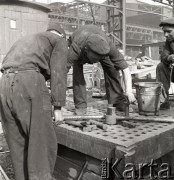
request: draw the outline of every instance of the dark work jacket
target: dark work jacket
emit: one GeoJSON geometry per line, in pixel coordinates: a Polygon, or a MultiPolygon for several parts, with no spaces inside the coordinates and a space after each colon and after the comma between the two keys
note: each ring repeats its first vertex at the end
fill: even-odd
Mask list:
{"type": "MultiPolygon", "coordinates": [[[[123,56],[117,49],[114,45],[102,30],[98,27],[94,25],[84,25],[75,31],[71,36],[71,43],[68,54],[68,66],[71,67],[74,61],[78,61],[82,64],[87,63],[86,61],[83,61],[84,49],[84,48],[86,45],[86,41],[89,35],[94,34],[98,34],[105,38],[110,46],[110,51],[107,57],[106,58],[111,61],[114,65],[116,69],[122,70],[128,67],[128,65],[123,56]]],[[[98,61],[102,61],[102,58],[101,60],[98,61]]],[[[86,56],[85,57],[86,59],[86,56]]]]}
{"type": "Polygon", "coordinates": [[[40,72],[46,79],[50,79],[51,85],[51,92],[52,102],[54,106],[65,106],[66,92],[67,67],[67,56],[68,50],[67,43],[65,39],[57,35],[50,32],[44,32],[40,33],[23,37],[15,43],[7,54],[2,63],[2,69],[15,68],[24,69],[39,68],[40,72]]]}
{"type": "Polygon", "coordinates": [[[172,54],[174,54],[174,42],[172,42],[166,41],[164,47],[163,51],[162,52],[160,57],[161,61],[162,62],[167,65],[170,65],[172,63],[170,62],[172,61],[168,60],[168,56],[172,54]]]}

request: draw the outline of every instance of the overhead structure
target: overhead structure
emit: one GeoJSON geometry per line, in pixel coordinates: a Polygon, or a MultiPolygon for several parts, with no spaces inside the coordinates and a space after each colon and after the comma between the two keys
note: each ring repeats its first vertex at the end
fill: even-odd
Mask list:
{"type": "Polygon", "coordinates": [[[107,4],[111,6],[107,7],[107,22],[108,32],[111,38],[113,39],[114,43],[120,45],[122,47],[124,54],[126,51],[126,11],[125,13],[126,5],[126,0],[107,0],[107,4]]]}
{"type": "Polygon", "coordinates": [[[82,25],[89,24],[95,24],[105,30],[106,22],[106,13],[102,13],[107,10],[106,9],[106,8],[102,6],[99,5],[101,4],[92,4],[94,3],[87,1],[78,0],[68,3],[52,3],[50,9],[51,7],[52,11],[49,15],[49,17],[53,20],[60,22],[60,24],[62,24],[66,31],[70,33],[70,34],[76,29],[82,25]]]}
{"type": "Polygon", "coordinates": [[[152,1],[160,3],[166,5],[171,6],[173,9],[173,17],[174,15],[174,0],[152,0],[152,1]]]}
{"type": "MultiPolygon", "coordinates": [[[[86,24],[95,24],[101,27],[110,37],[114,43],[122,49],[125,54],[129,51],[130,46],[140,45],[144,43],[158,42],[163,40],[163,32],[159,27],[157,22],[162,18],[170,17],[171,15],[166,7],[162,6],[153,6],[146,3],[132,3],[132,6],[128,6],[129,3],[126,3],[126,0],[107,0],[104,4],[99,3],[95,3],[90,1],[84,0],[75,0],[69,3],[51,3],[50,8],[53,11],[48,15],[51,19],[59,22],[63,26],[65,30],[67,35],[70,35],[79,27],[86,24]],[[137,20],[133,20],[134,17],[137,20]]],[[[135,51],[139,51],[138,49],[135,51]]]]}
{"type": "Polygon", "coordinates": [[[125,6],[126,0],[108,0],[107,4],[96,3],[84,0],[76,0],[70,3],[57,3],[57,6],[54,2],[52,5],[54,9],[52,11],[49,15],[50,18],[60,22],[64,27],[68,31],[72,31],[79,27],[79,26],[87,24],[95,24],[101,27],[102,29],[103,30],[107,32],[115,44],[121,47],[125,53],[126,45],[126,40],[125,29],[126,25],[125,20],[125,6]]]}

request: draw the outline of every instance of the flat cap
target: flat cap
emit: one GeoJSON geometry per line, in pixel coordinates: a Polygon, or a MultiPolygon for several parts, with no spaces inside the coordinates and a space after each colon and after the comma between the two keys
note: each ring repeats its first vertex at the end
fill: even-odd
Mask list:
{"type": "Polygon", "coordinates": [[[107,38],[102,37],[101,35],[95,34],[91,34],[87,39],[86,43],[87,47],[89,47],[93,52],[98,54],[101,55],[105,55],[109,53],[110,49],[110,47],[106,39],[107,38]]]}
{"type": "Polygon", "coordinates": [[[66,38],[66,34],[64,30],[60,25],[59,23],[54,22],[50,21],[48,25],[47,30],[48,31],[54,30],[61,34],[63,34],[64,38],[66,38]]]}
{"type": "Polygon", "coordinates": [[[160,27],[163,26],[174,26],[174,18],[168,18],[162,21],[161,22],[159,25],[160,27]]]}

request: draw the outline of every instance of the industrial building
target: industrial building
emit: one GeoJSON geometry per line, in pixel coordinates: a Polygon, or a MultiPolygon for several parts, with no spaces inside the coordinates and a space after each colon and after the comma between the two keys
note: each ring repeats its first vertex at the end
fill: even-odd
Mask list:
{"type": "MultiPolygon", "coordinates": [[[[53,20],[60,22],[63,26],[69,35],[76,29],[80,26],[86,24],[90,24],[94,23],[100,26],[105,31],[106,31],[116,44],[119,45],[125,44],[126,50],[126,54],[130,56],[135,57],[142,51],[142,44],[146,44],[160,42],[164,41],[163,33],[161,29],[158,25],[161,19],[168,17],[172,17],[172,8],[167,6],[159,5],[153,5],[137,0],[127,0],[125,3],[125,25],[123,29],[122,19],[124,15],[118,12],[118,10],[107,6],[106,4],[110,4],[112,6],[115,2],[115,7],[122,8],[123,3],[111,1],[106,1],[102,5],[94,3],[88,3],[84,1],[80,1],[79,4],[75,1],[70,3],[54,3],[50,4],[51,13],[49,13],[49,17],[53,20]],[[124,43],[121,41],[125,41],[124,43]]],[[[159,58],[159,53],[153,54],[155,53],[145,54],[152,57],[150,58],[159,58]]],[[[157,51],[160,48],[156,47],[157,51]]]]}
{"type": "MultiPolygon", "coordinates": [[[[173,179],[174,173],[174,94],[172,83],[171,82],[168,97],[170,101],[170,108],[166,109],[160,109],[162,94],[165,94],[162,83],[157,81],[156,76],[156,71],[158,63],[160,63],[160,55],[163,50],[165,41],[164,33],[159,24],[162,20],[169,18],[173,16],[173,4],[169,6],[158,3],[148,3],[142,0],[107,0],[101,4],[85,0],[75,0],[68,3],[56,2],[51,2],[51,0],[45,0],[46,4],[37,3],[37,0],[8,0],[0,0],[0,55],[2,60],[14,42],[24,35],[45,31],[48,21],[58,22],[65,31],[68,39],[72,33],[80,27],[84,25],[94,24],[100,27],[107,35],[114,44],[116,49],[123,54],[127,67],[130,72],[132,93],[137,99],[131,104],[126,93],[126,85],[123,70],[117,69],[114,63],[114,67],[118,72],[120,85],[126,98],[122,101],[124,105],[124,111],[119,111],[113,104],[109,104],[106,95],[106,88],[109,83],[105,84],[106,70],[104,75],[102,68],[101,63],[86,63],[81,70],[83,73],[85,81],[80,86],[85,84],[87,100],[86,115],[75,115],[75,105],[73,97],[74,93],[73,88],[72,67],[68,73],[66,88],[66,103],[64,107],[55,106],[62,110],[65,119],[57,123],[53,122],[57,140],[57,158],[53,175],[55,180],[112,180],[129,179],[133,180],[138,179],[173,179]]],[[[15,175],[8,172],[5,174],[3,165],[1,162],[1,151],[7,157],[8,150],[1,149],[2,143],[0,140],[0,179],[5,180],[9,180],[8,176],[15,175]]],[[[170,63],[170,80],[172,80],[173,63],[170,63]]],[[[51,91],[50,82],[46,82],[49,89],[48,98],[51,91]]],[[[100,62],[108,55],[109,53],[101,57],[100,62]]],[[[113,79],[116,77],[112,73],[108,71],[113,79]]],[[[171,59],[174,58],[173,54],[168,55],[171,59]]],[[[60,36],[60,31],[56,34],[60,36]]],[[[0,130],[0,139],[2,134],[0,130]]],[[[49,141],[51,145],[51,139],[49,141]]]]}
{"type": "Polygon", "coordinates": [[[27,1],[11,1],[1,0],[0,3],[0,61],[4,57],[13,43],[21,37],[25,35],[31,34],[43,31],[45,31],[48,23],[48,12],[50,12],[50,9],[45,5],[27,1]]]}
{"type": "MultiPolygon", "coordinates": [[[[96,23],[98,25],[105,31],[106,31],[113,40],[115,44],[121,46],[125,44],[122,48],[125,49],[126,46],[126,54],[135,58],[141,50],[142,44],[146,44],[159,42],[164,41],[163,33],[162,32],[158,25],[158,23],[161,19],[172,16],[172,8],[165,6],[153,5],[145,3],[140,0],[128,0],[123,3],[117,3],[115,7],[121,7],[125,2],[125,26],[124,28],[121,20],[123,15],[118,13],[118,10],[105,6],[107,4],[114,5],[114,1],[107,1],[103,3],[103,5],[92,3],[83,2],[83,1],[78,4],[75,0],[70,3],[52,3],[48,5],[35,2],[36,1],[4,1],[6,0],[0,2],[1,12],[1,21],[2,25],[1,32],[1,43],[4,42],[0,49],[0,56],[3,57],[6,53],[9,48],[18,38],[27,34],[33,33],[45,30],[49,18],[54,21],[59,21],[65,29],[68,36],[80,25],[96,23]],[[9,8],[9,10],[4,10],[5,6],[9,8]],[[15,7],[18,11],[16,13],[15,7]],[[14,36],[10,35],[11,32],[14,36]],[[9,26],[7,25],[11,23],[11,25],[9,26]],[[17,29],[15,26],[18,25],[17,29]],[[14,26],[11,28],[10,26],[14,26]]],[[[152,59],[157,58],[157,55],[152,55],[152,59]]]]}

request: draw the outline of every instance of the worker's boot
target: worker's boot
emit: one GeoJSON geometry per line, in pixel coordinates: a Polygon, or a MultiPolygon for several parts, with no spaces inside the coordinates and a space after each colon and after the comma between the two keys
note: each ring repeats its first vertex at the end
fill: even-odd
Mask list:
{"type": "Polygon", "coordinates": [[[170,103],[168,99],[166,99],[160,106],[160,110],[165,110],[170,109],[170,103]]]}
{"type": "Polygon", "coordinates": [[[80,116],[86,115],[87,111],[87,108],[76,108],[74,114],[80,116]]]}

